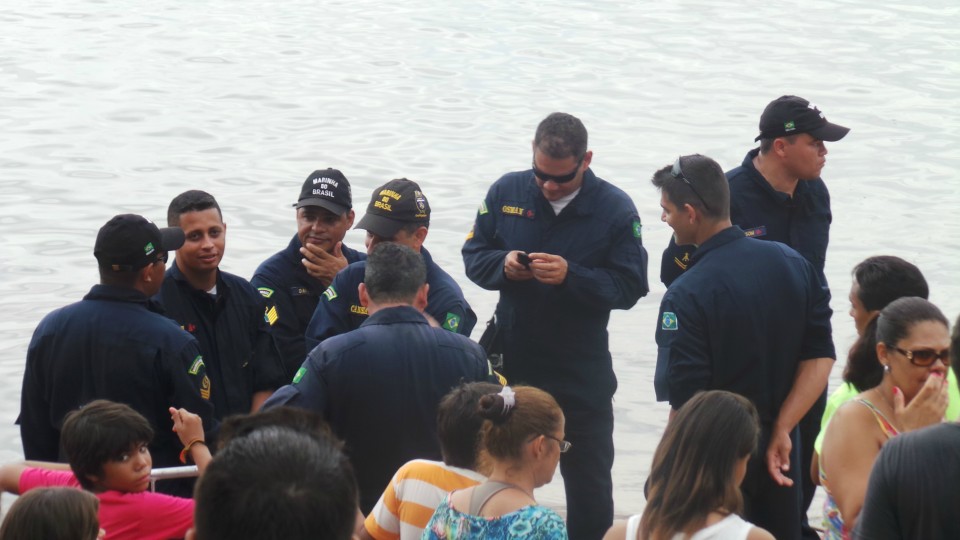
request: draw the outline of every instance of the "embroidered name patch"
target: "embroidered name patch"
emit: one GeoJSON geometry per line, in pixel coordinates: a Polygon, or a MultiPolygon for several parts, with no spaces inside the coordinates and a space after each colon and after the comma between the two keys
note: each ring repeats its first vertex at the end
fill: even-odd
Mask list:
{"type": "Polygon", "coordinates": [[[749,238],[752,237],[761,237],[766,235],[767,231],[766,226],[760,226],[750,229],[744,230],[744,235],[749,238]]]}

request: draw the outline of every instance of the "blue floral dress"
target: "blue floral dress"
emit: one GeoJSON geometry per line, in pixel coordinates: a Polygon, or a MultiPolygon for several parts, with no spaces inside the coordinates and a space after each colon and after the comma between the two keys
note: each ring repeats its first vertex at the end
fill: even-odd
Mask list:
{"type": "Polygon", "coordinates": [[[439,506],[424,530],[421,540],[447,540],[521,539],[536,540],[569,540],[564,521],[557,513],[545,507],[537,505],[526,506],[516,511],[494,518],[489,518],[462,513],[449,505],[449,495],[439,506]]]}

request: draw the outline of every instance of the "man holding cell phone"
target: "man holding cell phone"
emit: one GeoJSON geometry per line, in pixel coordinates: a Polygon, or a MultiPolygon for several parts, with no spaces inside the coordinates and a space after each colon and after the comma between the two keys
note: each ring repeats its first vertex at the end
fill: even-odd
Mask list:
{"type": "Polygon", "coordinates": [[[641,243],[639,216],[630,198],[620,189],[597,177],[590,168],[593,153],[587,149],[587,132],[580,120],[566,113],[553,113],[541,122],[536,131],[531,169],[506,174],[493,185],[480,207],[462,252],[468,277],[483,288],[501,292],[495,314],[503,353],[503,373],[509,380],[534,385],[551,393],[564,409],[566,437],[574,446],[561,457],[560,470],[564,478],[570,538],[599,540],[612,523],[613,397],[617,385],[608,344],[607,324],[611,309],[628,309],[648,292],[646,252],[641,243]]]}

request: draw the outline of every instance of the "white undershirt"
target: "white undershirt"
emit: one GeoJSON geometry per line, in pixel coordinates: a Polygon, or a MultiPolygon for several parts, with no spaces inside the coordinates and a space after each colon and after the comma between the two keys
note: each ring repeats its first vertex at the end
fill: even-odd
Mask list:
{"type": "Polygon", "coordinates": [[[568,195],[556,200],[552,201],[548,201],[552,207],[555,213],[555,215],[559,215],[562,210],[574,199],[579,192],[581,188],[578,188],[577,190],[568,195]]]}

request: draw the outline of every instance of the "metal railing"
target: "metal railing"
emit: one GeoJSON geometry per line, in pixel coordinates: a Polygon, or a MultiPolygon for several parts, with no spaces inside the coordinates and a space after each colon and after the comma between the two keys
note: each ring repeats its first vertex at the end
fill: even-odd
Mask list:
{"type": "Polygon", "coordinates": [[[150,491],[156,491],[156,481],[184,478],[191,478],[196,477],[200,474],[196,465],[189,466],[183,466],[153,469],[150,475],[150,491]]]}

